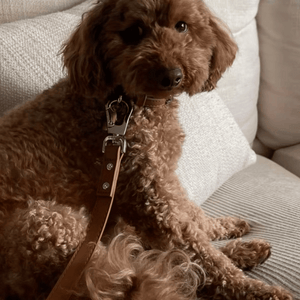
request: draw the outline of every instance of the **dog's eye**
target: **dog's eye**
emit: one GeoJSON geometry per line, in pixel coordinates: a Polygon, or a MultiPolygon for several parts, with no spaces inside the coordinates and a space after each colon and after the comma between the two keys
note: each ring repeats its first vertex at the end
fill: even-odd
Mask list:
{"type": "Polygon", "coordinates": [[[187,24],[185,22],[181,21],[180,21],[176,23],[175,28],[178,32],[182,33],[187,32],[188,28],[187,24]]]}
{"type": "Polygon", "coordinates": [[[125,30],[121,32],[120,33],[121,38],[123,39],[124,43],[131,45],[132,44],[137,44],[143,39],[144,35],[144,31],[142,27],[136,24],[131,26],[125,30]]]}

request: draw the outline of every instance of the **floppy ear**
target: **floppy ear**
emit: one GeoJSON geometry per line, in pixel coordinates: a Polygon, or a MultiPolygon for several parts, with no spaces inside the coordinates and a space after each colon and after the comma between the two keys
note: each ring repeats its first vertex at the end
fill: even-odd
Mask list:
{"type": "Polygon", "coordinates": [[[212,29],[214,36],[215,43],[213,47],[213,53],[211,59],[210,65],[209,76],[208,80],[204,83],[203,91],[210,91],[215,88],[218,81],[227,68],[232,65],[238,48],[236,44],[230,35],[228,30],[222,22],[215,17],[211,15],[209,21],[209,25],[212,29]]]}
{"type": "Polygon", "coordinates": [[[68,72],[68,78],[74,91],[79,94],[90,97],[95,96],[107,89],[108,78],[109,74],[105,68],[102,45],[104,44],[101,40],[101,33],[103,26],[108,19],[109,14],[107,6],[100,4],[98,4],[90,11],[83,15],[81,23],[64,46],[62,50],[64,65],[68,72]]]}

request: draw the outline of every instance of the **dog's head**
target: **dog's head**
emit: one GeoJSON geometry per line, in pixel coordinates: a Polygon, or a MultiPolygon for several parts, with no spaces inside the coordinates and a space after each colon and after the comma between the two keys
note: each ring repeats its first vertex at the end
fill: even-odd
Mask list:
{"type": "Polygon", "coordinates": [[[137,97],[146,95],[158,98],[165,98],[185,91],[191,95],[201,91],[209,91],[213,89],[223,73],[233,62],[237,49],[236,45],[228,33],[217,18],[213,16],[202,0],[102,0],[94,8],[84,16],[81,24],[70,38],[63,51],[65,64],[73,88],[81,95],[106,97],[110,93],[118,86],[122,87],[126,94],[132,97],[137,97]]]}

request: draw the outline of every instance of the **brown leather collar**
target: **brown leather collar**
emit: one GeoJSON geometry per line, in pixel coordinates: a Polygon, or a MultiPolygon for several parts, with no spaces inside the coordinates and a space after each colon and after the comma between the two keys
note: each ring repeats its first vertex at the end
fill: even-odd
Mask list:
{"type": "Polygon", "coordinates": [[[144,107],[153,108],[163,106],[169,103],[173,100],[173,96],[171,96],[171,95],[166,98],[154,98],[153,96],[140,94],[133,97],[129,95],[127,95],[123,87],[120,85],[115,88],[111,94],[107,96],[107,101],[110,101],[118,99],[122,99],[127,103],[131,105],[134,103],[138,106],[140,107],[144,107]]]}
{"type": "Polygon", "coordinates": [[[141,106],[148,107],[152,108],[157,107],[168,104],[169,103],[173,100],[173,96],[171,96],[167,99],[158,99],[145,95],[145,96],[143,99],[142,97],[140,98],[136,101],[136,105],[141,106]]]}

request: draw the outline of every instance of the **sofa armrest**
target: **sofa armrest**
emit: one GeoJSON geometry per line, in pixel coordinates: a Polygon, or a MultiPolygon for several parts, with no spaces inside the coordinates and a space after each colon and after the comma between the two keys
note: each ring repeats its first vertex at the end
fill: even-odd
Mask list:
{"type": "Polygon", "coordinates": [[[279,149],[275,152],[272,158],[273,162],[274,161],[296,175],[300,177],[300,144],[296,145],[279,149]]]}

